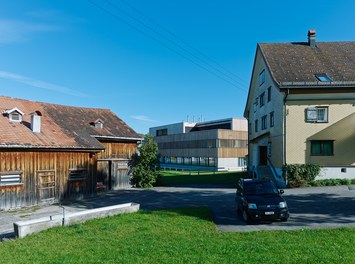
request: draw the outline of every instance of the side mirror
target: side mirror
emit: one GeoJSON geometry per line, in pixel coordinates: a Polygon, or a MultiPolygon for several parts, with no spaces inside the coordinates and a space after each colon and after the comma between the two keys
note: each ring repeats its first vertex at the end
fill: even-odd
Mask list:
{"type": "Polygon", "coordinates": [[[282,188],[279,192],[280,194],[284,194],[284,190],[282,188]]]}

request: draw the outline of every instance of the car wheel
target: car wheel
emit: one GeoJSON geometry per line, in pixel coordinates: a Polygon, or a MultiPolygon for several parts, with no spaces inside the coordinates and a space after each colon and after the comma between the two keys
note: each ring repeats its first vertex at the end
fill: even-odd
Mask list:
{"type": "Polygon", "coordinates": [[[287,222],[288,220],[288,218],[281,218],[282,223],[283,222],[287,222]]]}
{"type": "Polygon", "coordinates": [[[250,220],[250,217],[248,215],[246,210],[244,208],[242,211],[242,217],[244,221],[244,222],[248,223],[252,222],[250,220]]]}

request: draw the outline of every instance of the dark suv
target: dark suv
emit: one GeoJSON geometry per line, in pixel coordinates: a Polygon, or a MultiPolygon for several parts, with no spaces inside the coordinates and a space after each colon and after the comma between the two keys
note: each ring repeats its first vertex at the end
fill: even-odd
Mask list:
{"type": "Polygon", "coordinates": [[[271,180],[249,179],[240,179],[237,188],[236,197],[236,201],[237,211],[241,214],[244,221],[248,223],[254,222],[279,220],[283,221],[287,221],[289,217],[289,213],[287,205],[285,199],[280,195],[284,193],[284,190],[279,190],[271,180]]]}

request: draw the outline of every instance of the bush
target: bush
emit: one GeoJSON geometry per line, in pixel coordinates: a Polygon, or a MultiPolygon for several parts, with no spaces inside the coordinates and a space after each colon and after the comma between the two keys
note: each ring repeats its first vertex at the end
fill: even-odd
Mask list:
{"type": "Polygon", "coordinates": [[[313,164],[285,164],[282,169],[284,179],[288,181],[287,182],[289,187],[302,187],[310,185],[314,182],[315,178],[320,172],[321,169],[319,165],[313,164]],[[286,177],[286,172],[287,174],[287,180],[286,177]]]}
{"type": "Polygon", "coordinates": [[[133,155],[131,160],[130,165],[132,169],[132,184],[138,187],[145,188],[149,188],[153,186],[156,182],[159,176],[159,165],[158,150],[158,146],[151,135],[146,135],[142,145],[138,148],[138,152],[133,155]]]}
{"type": "Polygon", "coordinates": [[[333,186],[344,185],[348,185],[355,184],[355,179],[326,179],[322,180],[317,180],[311,183],[310,185],[313,186],[333,186]]]}

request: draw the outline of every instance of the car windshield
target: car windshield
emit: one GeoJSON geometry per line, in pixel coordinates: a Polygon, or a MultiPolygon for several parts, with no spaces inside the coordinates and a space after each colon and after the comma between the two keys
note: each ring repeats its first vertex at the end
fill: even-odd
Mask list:
{"type": "Polygon", "coordinates": [[[272,182],[245,182],[244,186],[244,190],[245,194],[252,195],[260,195],[277,194],[279,193],[278,190],[272,182]]]}

